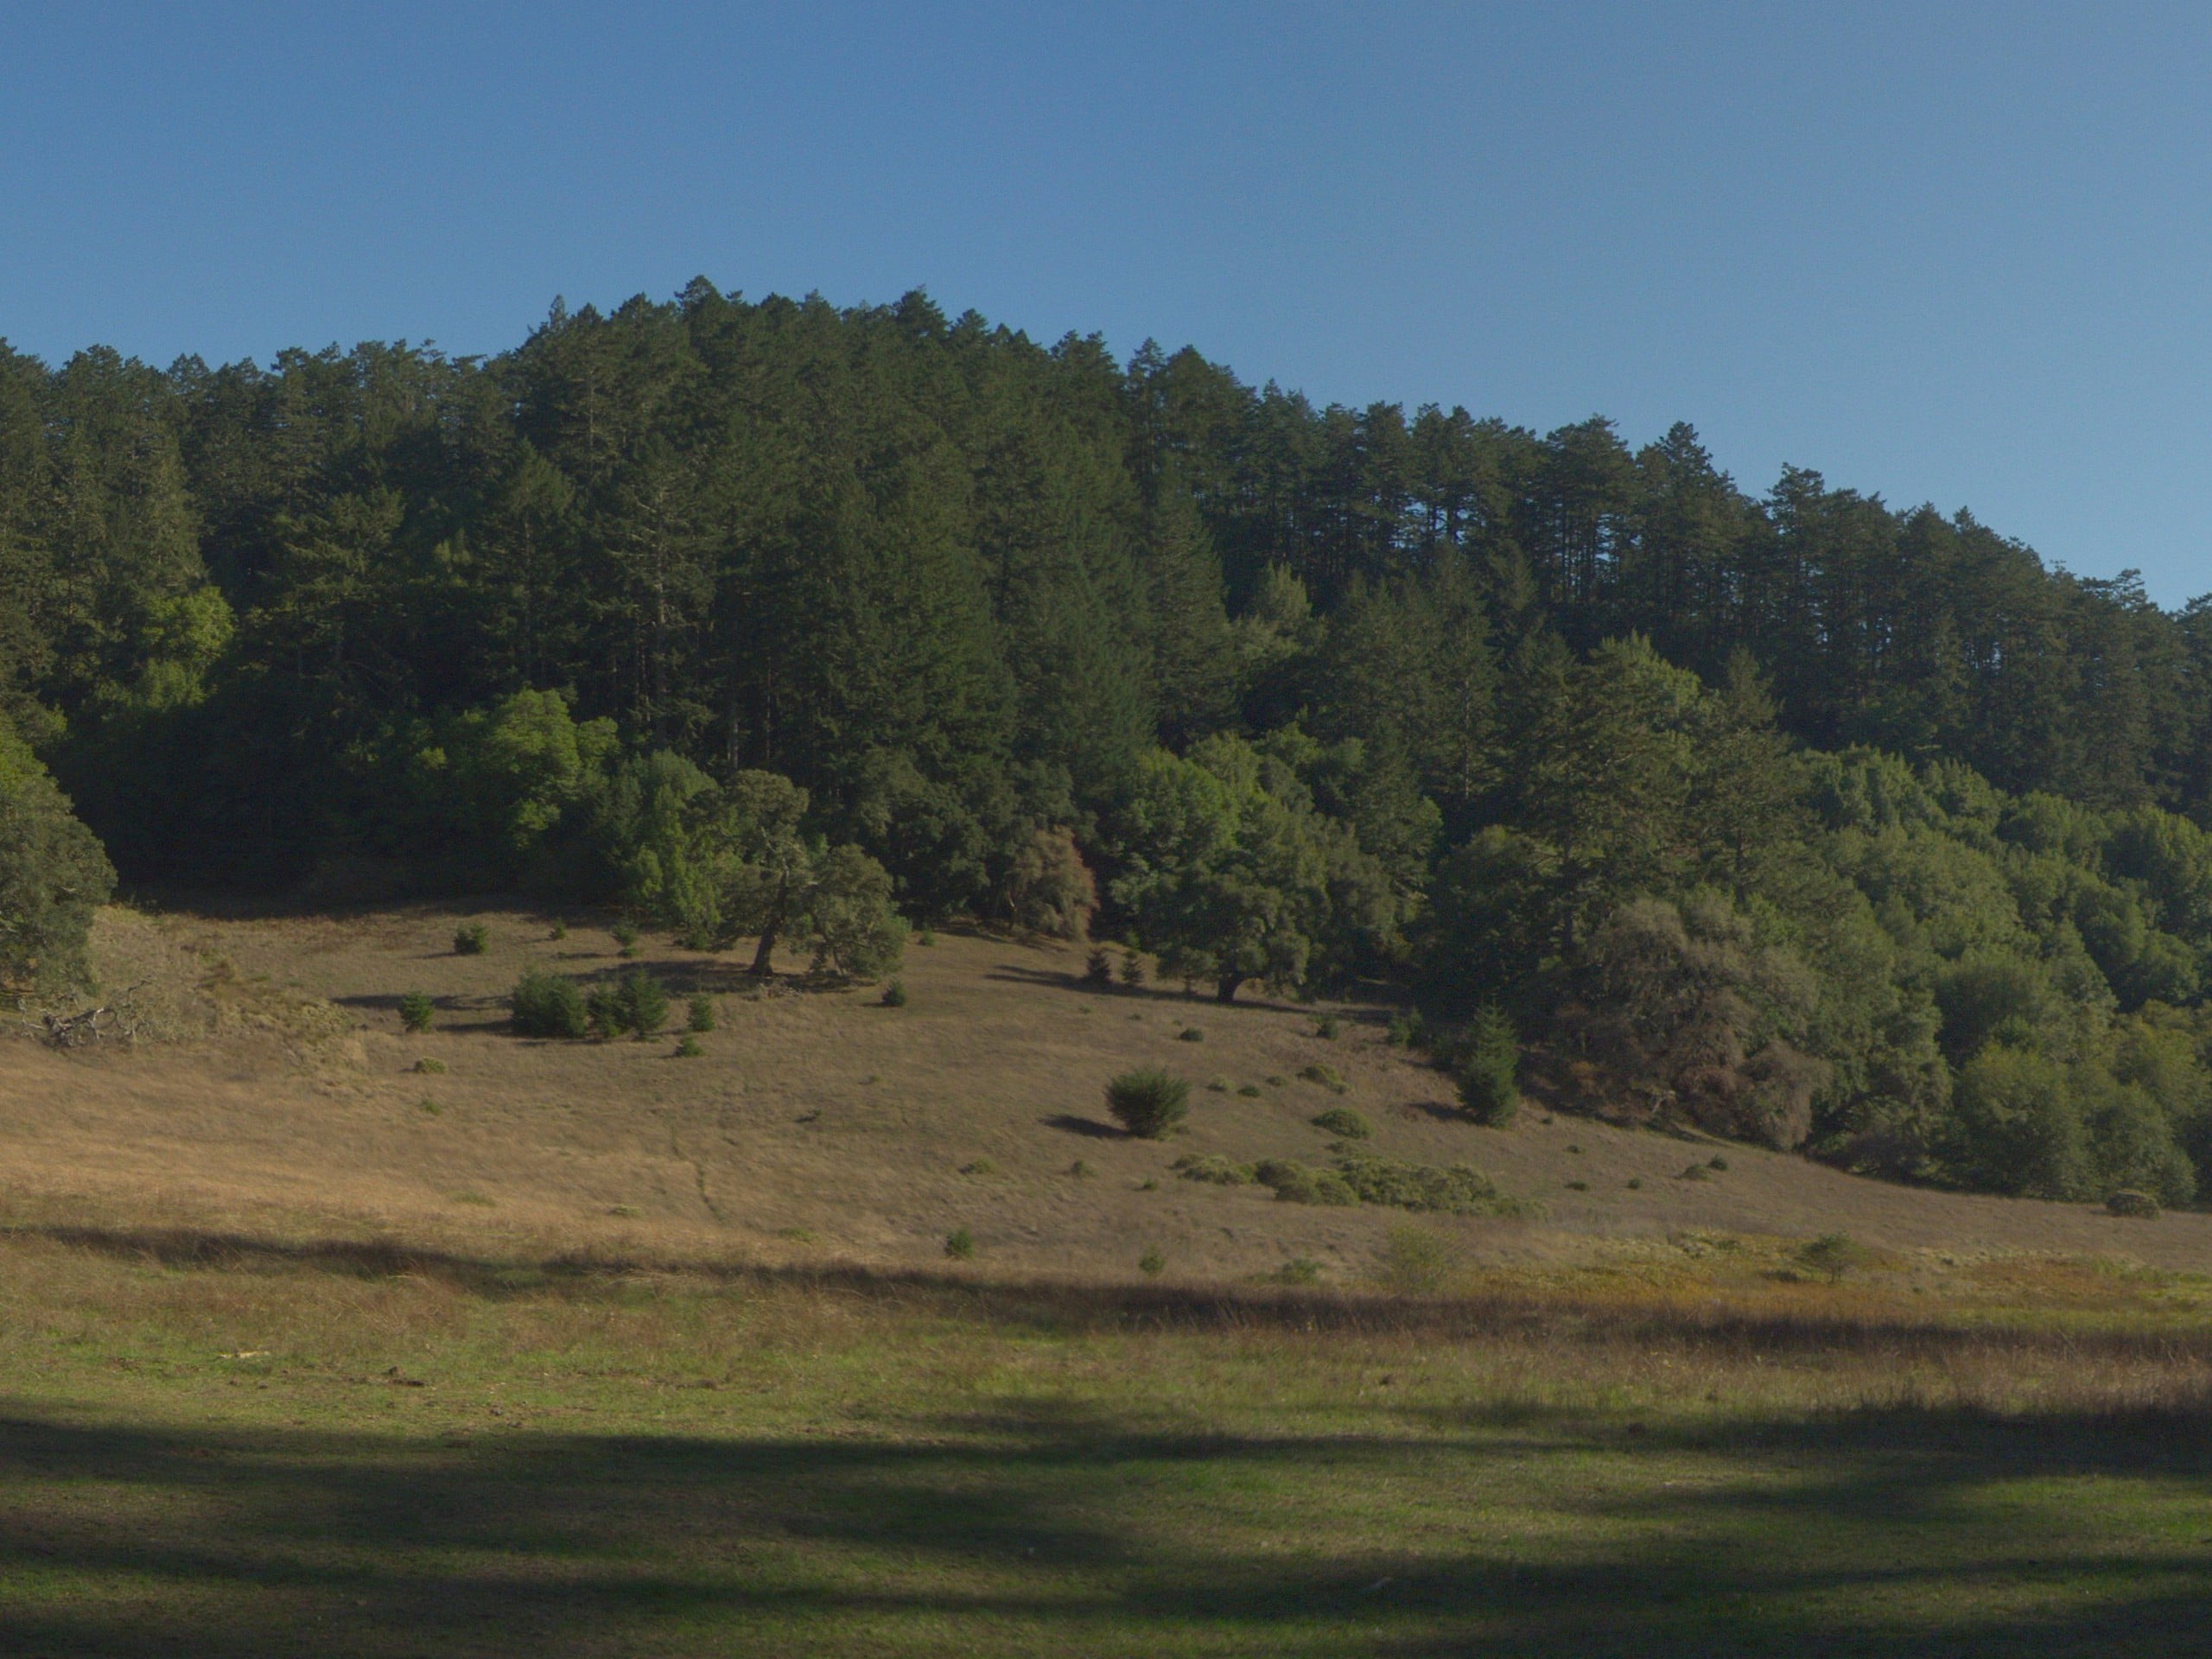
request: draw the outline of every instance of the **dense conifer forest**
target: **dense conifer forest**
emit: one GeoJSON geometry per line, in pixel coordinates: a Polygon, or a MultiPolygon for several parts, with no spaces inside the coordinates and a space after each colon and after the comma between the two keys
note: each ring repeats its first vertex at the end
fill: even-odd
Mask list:
{"type": "Polygon", "coordinates": [[[671,303],[554,312],[517,350],[484,360],[394,344],[158,370],[95,349],[54,368],[0,347],[0,977],[22,995],[68,985],[88,915],[116,879],[142,889],[513,891],[624,906],[695,944],[780,940],[851,973],[895,960],[900,922],[958,916],[1134,944],[1211,995],[1369,984],[1406,1008],[1395,1029],[1459,1071],[1475,1114],[1510,1110],[1513,1066],[1562,1105],[1715,1129],[1904,1178],[2069,1198],[2136,1189],[2183,1203],[2212,1172],[2212,607],[2160,610],[2133,580],[2075,577],[1967,515],[1893,507],[1794,467],[1757,496],[1721,472],[1687,425],[1634,449],[1602,418],[1541,435],[1455,409],[1322,408],[1203,359],[1071,336],[1048,348],[913,296],[880,309],[722,295],[702,280],[671,303]]]}

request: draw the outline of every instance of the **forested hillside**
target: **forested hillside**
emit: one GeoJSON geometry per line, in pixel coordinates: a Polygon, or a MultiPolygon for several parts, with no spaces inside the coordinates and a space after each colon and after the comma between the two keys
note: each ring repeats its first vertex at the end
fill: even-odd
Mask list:
{"type": "MultiPolygon", "coordinates": [[[[1400,989],[1478,1114],[1510,1110],[1514,1047],[1561,1099],[1623,1116],[1669,1116],[1916,1178],[2073,1198],[2137,1186],[2180,1202],[2211,1169],[2212,612],[2161,612],[2133,581],[2075,578],[1967,516],[1892,508],[1794,468],[1757,498],[1719,470],[1687,426],[1635,451],[1602,419],[1541,435],[1458,410],[1317,408],[1185,353],[1116,360],[1095,337],[1044,346],[912,296],[885,309],[726,296],[700,281],[674,303],[554,314],[514,352],[484,360],[391,345],[160,371],[92,350],[54,369],[0,348],[0,714],[35,747],[132,883],[285,886],[368,858],[427,890],[506,887],[626,904],[700,944],[782,936],[859,970],[896,953],[892,907],[1132,941],[1211,991],[1381,980],[1400,989]]],[[[52,981],[107,873],[29,751],[0,739],[0,894],[35,894],[49,943],[22,948],[29,899],[1,899],[0,976],[52,981]]]]}

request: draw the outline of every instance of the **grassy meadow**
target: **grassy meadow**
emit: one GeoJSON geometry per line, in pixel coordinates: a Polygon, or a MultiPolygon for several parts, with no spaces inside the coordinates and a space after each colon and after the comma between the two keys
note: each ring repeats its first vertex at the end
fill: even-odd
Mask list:
{"type": "Polygon", "coordinates": [[[2196,1654],[2212,1581],[2212,1455],[2202,1281],[2065,1265],[1991,1273],[1945,1302],[1779,1275],[1723,1253],[1624,1272],[1462,1274],[1439,1294],[994,1283],[979,1277],[508,1262],[29,1224],[0,1242],[0,1651],[26,1655],[800,1654],[2196,1654]]]}

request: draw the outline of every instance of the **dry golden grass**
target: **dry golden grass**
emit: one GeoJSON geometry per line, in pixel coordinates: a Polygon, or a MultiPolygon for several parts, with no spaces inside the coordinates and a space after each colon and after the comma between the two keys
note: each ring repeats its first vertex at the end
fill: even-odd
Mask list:
{"type": "Polygon", "coordinates": [[[1313,1008],[1187,999],[1174,988],[1101,992],[1080,983],[1078,951],[950,932],[907,953],[908,1007],[883,1008],[872,988],[760,990],[741,970],[747,954],[696,955],[649,936],[639,960],[677,989],[715,994],[719,1021],[698,1058],[675,1058],[676,1029],[652,1042],[538,1042],[508,1031],[502,998],[526,966],[590,977],[626,969],[607,932],[575,918],[557,942],[546,915],[414,907],[332,918],[104,917],[99,943],[107,982],[133,983],[170,1040],[59,1054],[25,1040],[0,1051],[0,1202],[19,1218],[78,1214],[288,1238],[379,1239],[534,1258],[576,1249],[663,1260],[935,1268],[949,1231],[972,1231],[976,1274],[1126,1280],[1157,1249],[1169,1285],[1250,1281],[1302,1258],[1338,1286],[1372,1274],[1402,1214],[1277,1204],[1266,1191],[1180,1181],[1168,1166],[1186,1153],[1325,1162],[1330,1137],[1309,1121],[1327,1106],[1354,1105],[1376,1126],[1365,1150],[1414,1163],[1471,1162],[1539,1214],[1525,1220],[1423,1219],[1464,1262],[1613,1274],[1637,1295],[1709,1234],[1782,1271],[1796,1241],[1843,1230],[1884,1254],[1866,1279],[1894,1294],[1972,1295],[1978,1264],[2019,1255],[2124,1259],[2168,1270],[2212,1266],[2212,1216],[2118,1220],[2088,1208],[1920,1192],[1852,1178],[1796,1159],[1733,1146],[1710,1179],[1681,1179],[1717,1146],[1531,1111],[1507,1130],[1471,1128],[1452,1114],[1444,1078],[1383,1041],[1377,1011],[1339,1005],[1340,1036],[1317,1038],[1313,1008]],[[1107,1121],[1100,1092],[1116,1071],[1161,1065],[1193,1082],[1186,1130],[1164,1144],[1127,1139],[1107,1121]],[[434,1030],[405,1034],[396,1005],[411,989],[436,1001],[434,1030]],[[453,953],[461,920],[489,928],[485,955],[453,953]],[[1317,1063],[1343,1074],[1344,1095],[1298,1078],[1317,1063]]]}

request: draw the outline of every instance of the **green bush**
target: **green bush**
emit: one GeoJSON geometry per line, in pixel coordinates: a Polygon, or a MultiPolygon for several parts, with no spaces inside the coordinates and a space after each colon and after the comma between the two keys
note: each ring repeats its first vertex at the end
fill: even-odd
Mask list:
{"type": "Polygon", "coordinates": [[[1148,1139],[1162,1139],[1187,1116],[1187,1082],[1157,1068],[1143,1068],[1117,1075],[1106,1088],[1108,1109],[1131,1135],[1148,1139]]]}
{"type": "Polygon", "coordinates": [[[1277,1201],[1340,1207],[1357,1205],[1359,1197],[1338,1172],[1315,1169],[1290,1160],[1263,1160],[1254,1167],[1255,1181],[1274,1190],[1277,1201]]]}
{"type": "Polygon", "coordinates": [[[1443,1166],[1400,1164],[1363,1153],[1347,1154],[1338,1164],[1343,1179],[1362,1202],[1419,1211],[1476,1215],[1503,1213],[1511,1208],[1486,1176],[1464,1163],[1443,1166]]]}
{"type": "Polygon", "coordinates": [[[1178,1040],[1188,1043],[1198,1043],[1205,1040],[1205,1034],[1202,1029],[1194,1027],[1185,1028],[1179,1032],[1178,1040]]]}
{"type": "Polygon", "coordinates": [[[1140,1271],[1148,1277],[1157,1276],[1165,1269],[1166,1260],[1163,1253],[1154,1247],[1147,1249],[1141,1257],[1138,1263],[1140,1271]]]}
{"type": "Polygon", "coordinates": [[[626,958],[635,956],[639,938],[639,931],[632,922],[626,918],[617,922],[611,930],[611,935],[618,947],[619,954],[626,958]]]}
{"type": "Polygon", "coordinates": [[[452,944],[454,955],[483,955],[488,947],[488,931],[483,924],[471,923],[458,926],[453,937],[452,944]]]}
{"type": "Polygon", "coordinates": [[[1140,988],[1146,982],[1147,970],[1143,959],[1134,951],[1125,951],[1121,964],[1121,977],[1123,983],[1133,988],[1140,988]]]}
{"type": "Polygon", "coordinates": [[[669,1016],[669,999],[665,989],[653,976],[639,969],[624,976],[619,992],[624,1027],[642,1042],[664,1029],[669,1016]]]}
{"type": "Polygon", "coordinates": [[[1340,1074],[1325,1064],[1313,1063],[1301,1069],[1298,1075],[1303,1079],[1318,1084],[1338,1093],[1345,1092],[1347,1086],[1340,1074]]]}
{"type": "Polygon", "coordinates": [[[2156,1220],[2161,1214],[2161,1207],[2157,1198],[2149,1193],[2132,1189],[2123,1189],[2111,1193],[2105,1201],[2107,1211],[2114,1217],[2156,1220]]]}
{"type": "Polygon", "coordinates": [[[1333,1015],[1323,1015],[1317,1021],[1313,1033],[1316,1038],[1326,1040],[1334,1040],[1338,1037],[1340,1029],[1338,1022],[1333,1015]]]}
{"type": "Polygon", "coordinates": [[[510,995],[511,1019],[517,1030],[528,1036],[559,1039],[582,1038],[589,1027],[585,999],[574,981],[535,969],[524,972],[510,995]]]}
{"type": "Polygon", "coordinates": [[[1519,1052],[1517,1038],[1509,1017],[1493,1006],[1478,1010],[1459,1048],[1455,1071],[1463,1111],[1472,1122],[1490,1127],[1503,1127],[1512,1122],[1518,1107],[1517,1071],[1519,1052]]]}
{"type": "Polygon", "coordinates": [[[688,1033],[681,1038],[674,1052],[675,1058],[696,1058],[703,1055],[705,1051],[696,1037],[688,1033]]]}
{"type": "Polygon", "coordinates": [[[1314,1126],[1345,1140],[1366,1140],[1372,1135],[1371,1125],[1363,1115],[1350,1108],[1338,1107],[1326,1109],[1311,1120],[1314,1126]]]}
{"type": "Polygon", "coordinates": [[[1087,953],[1084,976],[1086,982],[1103,987],[1111,986],[1114,976],[1111,959],[1109,952],[1103,947],[1095,947],[1087,953]]]}
{"type": "Polygon", "coordinates": [[[907,1005],[908,995],[901,980],[894,978],[887,982],[880,995],[880,1000],[882,1006],[893,1008],[902,1007],[907,1005]]]}
{"type": "Polygon", "coordinates": [[[588,1032],[594,1036],[607,1039],[620,1035],[626,1029],[626,1018],[619,988],[612,983],[594,986],[584,999],[588,1032]]]}
{"type": "Polygon", "coordinates": [[[404,1030],[410,1033],[421,1033],[429,1030],[435,1016],[435,1006],[430,996],[418,991],[411,991],[400,997],[398,1011],[404,1030]]]}
{"type": "Polygon", "coordinates": [[[1847,1234],[1840,1232],[1821,1236],[1800,1247],[1796,1255],[1800,1265],[1827,1278],[1832,1283],[1839,1281],[1849,1271],[1866,1266],[1871,1259],[1870,1252],[1847,1234]]]}
{"type": "Polygon", "coordinates": [[[551,926],[549,932],[549,939],[554,942],[564,941],[569,937],[569,931],[564,922],[556,921],[551,926]]]}
{"type": "Polygon", "coordinates": [[[1277,1283],[1290,1286],[1311,1285],[1319,1282],[1322,1275],[1321,1264],[1309,1257],[1296,1257],[1287,1261],[1270,1276],[1277,1283]]]}
{"type": "Polygon", "coordinates": [[[1254,1098],[1260,1097],[1263,1092],[1258,1085],[1248,1083],[1236,1087],[1236,1092],[1239,1096],[1254,1098]]]}
{"type": "Polygon", "coordinates": [[[448,1070],[443,1062],[434,1058],[424,1057],[417,1059],[410,1069],[414,1073],[428,1075],[444,1075],[448,1070]]]}
{"type": "Polygon", "coordinates": [[[1387,1039],[1394,1046],[1410,1048],[1421,1047],[1426,1039],[1424,1022],[1419,1011],[1410,1011],[1394,1016],[1388,1024],[1387,1039]]]}
{"type": "Polygon", "coordinates": [[[947,1257],[957,1261],[971,1260],[976,1253],[976,1242],[970,1230],[964,1226],[956,1230],[947,1236],[944,1243],[944,1250],[947,1257]]]}
{"type": "Polygon", "coordinates": [[[690,996],[688,1004],[687,1029],[692,1033],[707,1033],[713,1032],[716,1026],[715,1005],[711,995],[702,993],[690,996]]]}

